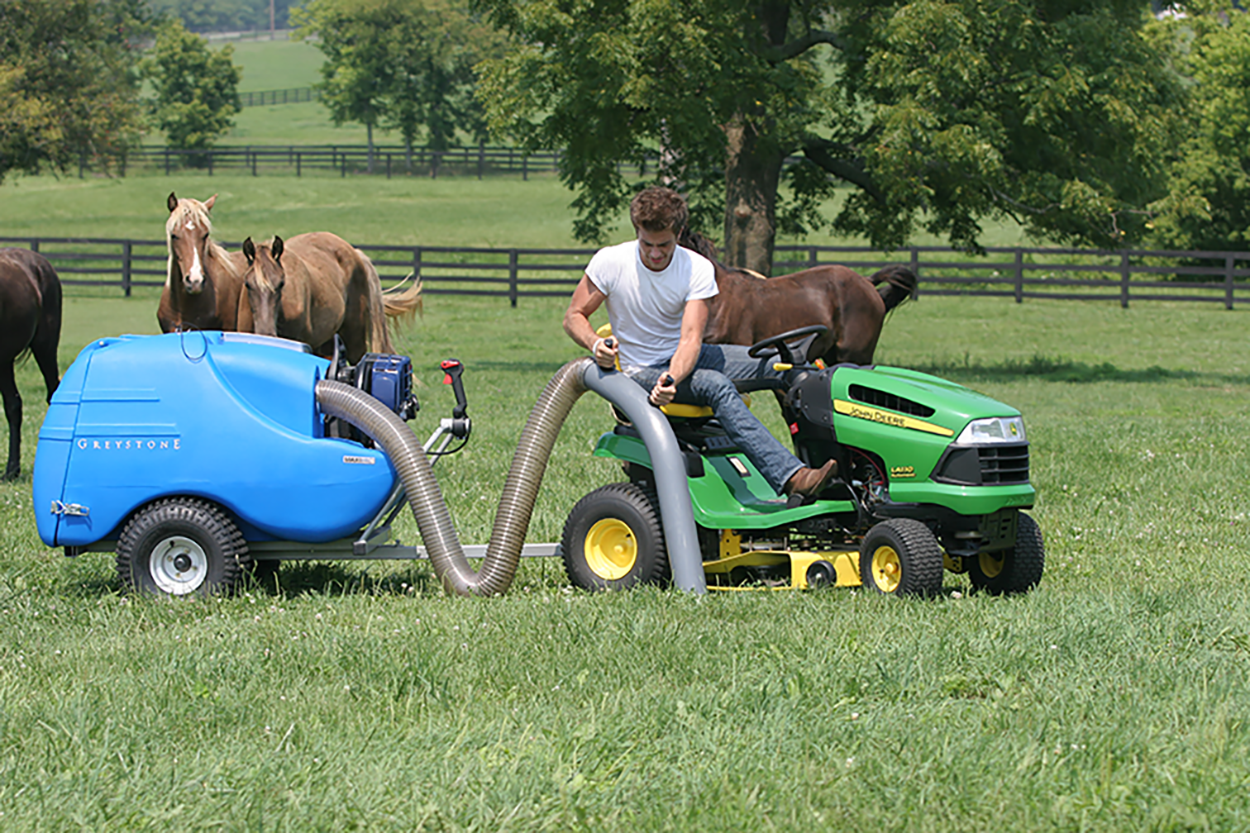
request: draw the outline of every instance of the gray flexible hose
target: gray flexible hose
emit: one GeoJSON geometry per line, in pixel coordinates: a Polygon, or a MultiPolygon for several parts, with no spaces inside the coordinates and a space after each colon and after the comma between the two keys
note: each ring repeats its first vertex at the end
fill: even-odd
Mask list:
{"type": "Polygon", "coordinates": [[[328,380],[318,382],[315,395],[324,413],[355,424],[385,449],[404,486],[434,570],[447,591],[462,595],[490,596],[506,592],[514,578],[538,492],[552,448],[567,415],[586,388],[582,378],[592,359],[583,358],[565,364],[551,379],[532,410],[521,437],[506,480],[487,550],[480,572],[473,571],[461,547],[448,510],[421,443],[401,419],[377,399],[348,385],[328,380]]]}

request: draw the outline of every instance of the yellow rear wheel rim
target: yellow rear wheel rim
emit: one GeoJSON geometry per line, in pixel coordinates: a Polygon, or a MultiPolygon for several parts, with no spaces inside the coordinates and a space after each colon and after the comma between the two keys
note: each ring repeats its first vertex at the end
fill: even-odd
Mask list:
{"type": "Polygon", "coordinates": [[[871,570],[875,585],[883,592],[892,593],[896,591],[900,583],[902,575],[902,568],[901,559],[898,553],[894,548],[883,544],[872,553],[871,570]]]}
{"type": "Polygon", "coordinates": [[[636,538],[630,526],[619,519],[609,518],[596,522],[587,533],[584,545],[585,558],[588,566],[599,577],[606,580],[619,580],[630,573],[637,561],[638,549],[636,538]]]}
{"type": "Polygon", "coordinates": [[[992,554],[983,552],[978,555],[978,562],[981,573],[988,578],[995,578],[1002,572],[1005,563],[1005,559],[999,558],[992,554]]]}

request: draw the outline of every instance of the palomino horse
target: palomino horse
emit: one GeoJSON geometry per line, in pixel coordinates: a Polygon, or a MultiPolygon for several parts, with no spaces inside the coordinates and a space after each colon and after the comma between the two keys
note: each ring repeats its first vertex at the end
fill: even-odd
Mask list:
{"type": "Polygon", "coordinates": [[[888,266],[867,279],[844,265],[822,265],[782,277],[763,278],[755,273],[724,266],[716,258],[716,252],[709,239],[689,231],[682,236],[681,244],[706,256],[714,264],[719,293],[708,300],[708,321],[704,333],[705,343],[750,345],[773,335],[811,325],[823,325],[828,329],[809,347],[808,358],[820,357],[829,366],[839,363],[871,364],[886,314],[910,297],[916,286],[917,276],[904,266],[888,266]]]}
{"type": "MultiPolygon", "coordinates": [[[[285,242],[276,235],[271,244],[255,245],[250,237],[244,241],[243,252],[247,261],[244,296],[239,303],[239,330],[294,339],[308,344],[321,356],[332,354],[335,333],[342,336],[348,361],[356,362],[367,352],[394,353],[385,316],[404,313],[403,304],[396,298],[387,308],[376,269],[366,255],[329,231],[300,234],[285,242]]],[[[413,309],[420,303],[420,284],[404,294],[413,309]]]]}
{"type": "Polygon", "coordinates": [[[20,449],[22,414],[22,402],[16,383],[14,368],[17,359],[32,353],[43,376],[49,403],[59,383],[57,360],[62,308],[61,286],[56,272],[42,255],[23,248],[0,248],[0,386],[9,432],[9,449],[3,480],[17,479],[20,468],[20,449]]]}
{"type": "Polygon", "coordinates": [[[166,224],[166,232],[169,255],[166,281],[158,309],[158,318],[162,331],[167,333],[178,330],[237,329],[237,314],[247,263],[241,252],[229,252],[210,238],[212,227],[209,211],[215,203],[216,195],[203,202],[188,198],[179,199],[172,191],[166,201],[170,214],[166,224]]]}

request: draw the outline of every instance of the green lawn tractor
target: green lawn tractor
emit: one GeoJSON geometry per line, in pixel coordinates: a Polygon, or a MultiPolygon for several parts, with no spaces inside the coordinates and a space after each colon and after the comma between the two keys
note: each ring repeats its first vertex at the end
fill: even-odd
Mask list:
{"type": "MultiPolygon", "coordinates": [[[[686,406],[669,417],[686,477],[704,575],[685,584],[705,584],[709,590],[800,589],[821,585],[864,586],[888,595],[929,595],[942,591],[944,570],[968,574],[974,588],[996,594],[1024,593],[1040,582],[1044,564],[1043,537],[1036,522],[1021,510],[1033,507],[1036,493],[1029,479],[1029,448],[1020,411],[962,386],[922,373],[893,367],[844,365],[825,367],[796,360],[821,328],[807,327],[752,345],[751,356],[774,357],[783,379],[773,386],[798,457],[811,467],[836,458],[840,475],[815,499],[779,498],[706,410],[686,406]]],[[[571,582],[585,589],[621,589],[675,579],[665,544],[666,512],[685,512],[665,504],[685,503],[685,495],[659,488],[647,442],[635,424],[614,408],[619,424],[601,437],[593,454],[620,461],[629,481],[599,487],[576,503],[565,525],[560,549],[571,582]]],[[[759,381],[739,383],[739,390],[761,389],[759,381]]]]}

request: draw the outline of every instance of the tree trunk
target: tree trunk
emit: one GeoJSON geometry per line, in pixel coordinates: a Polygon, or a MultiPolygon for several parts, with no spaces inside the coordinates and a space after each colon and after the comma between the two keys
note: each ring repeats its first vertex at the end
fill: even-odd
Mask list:
{"type": "Polygon", "coordinates": [[[740,113],[726,128],[727,143],[726,166],[726,210],[723,254],[728,264],[753,270],[765,275],[771,274],[776,229],[775,210],[779,180],[784,156],[770,143],[761,139],[753,123],[740,113]]]}

